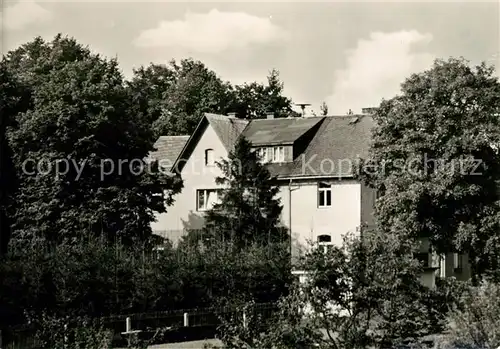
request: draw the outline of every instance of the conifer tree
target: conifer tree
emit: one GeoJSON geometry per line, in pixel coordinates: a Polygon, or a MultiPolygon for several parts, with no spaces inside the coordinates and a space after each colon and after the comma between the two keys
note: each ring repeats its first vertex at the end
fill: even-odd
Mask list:
{"type": "Polygon", "coordinates": [[[245,139],[241,137],[227,158],[218,163],[219,168],[223,171],[223,176],[216,178],[216,183],[224,187],[220,194],[220,202],[214,205],[212,209],[207,212],[204,236],[216,241],[227,241],[233,243],[237,249],[252,244],[265,244],[284,241],[288,238],[286,232],[279,222],[282,210],[280,199],[275,197],[279,191],[279,187],[274,185],[272,176],[263,163],[261,163],[256,152],[251,149],[251,144],[245,139]]]}

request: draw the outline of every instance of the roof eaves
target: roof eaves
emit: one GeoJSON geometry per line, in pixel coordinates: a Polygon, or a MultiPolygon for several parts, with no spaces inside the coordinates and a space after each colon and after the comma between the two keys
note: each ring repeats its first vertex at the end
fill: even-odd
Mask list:
{"type": "Polygon", "coordinates": [[[185,152],[191,144],[194,137],[199,131],[203,122],[206,118],[206,114],[204,114],[200,119],[200,120],[197,125],[194,132],[191,135],[187,141],[184,145],[181,151],[174,162],[172,168],[169,170],[175,173],[176,172],[172,170],[175,169],[179,170],[178,172],[182,171],[182,167],[178,169],[178,164],[181,159],[182,159],[185,152]]]}

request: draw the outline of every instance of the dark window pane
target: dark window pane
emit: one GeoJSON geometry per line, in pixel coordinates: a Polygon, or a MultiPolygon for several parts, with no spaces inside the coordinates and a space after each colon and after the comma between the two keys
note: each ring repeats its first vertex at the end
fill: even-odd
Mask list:
{"type": "Polygon", "coordinates": [[[416,257],[419,262],[421,263],[423,267],[429,267],[429,254],[427,253],[418,253],[416,257]]]}
{"type": "Polygon", "coordinates": [[[326,192],[326,204],[327,206],[331,206],[331,191],[329,190],[327,191],[326,192]]]}
{"type": "Polygon", "coordinates": [[[323,192],[319,192],[319,206],[324,206],[325,204],[325,193],[323,192]]]}
{"type": "Polygon", "coordinates": [[[319,235],[318,238],[318,242],[331,242],[331,237],[332,236],[324,234],[326,235],[319,235]]]}

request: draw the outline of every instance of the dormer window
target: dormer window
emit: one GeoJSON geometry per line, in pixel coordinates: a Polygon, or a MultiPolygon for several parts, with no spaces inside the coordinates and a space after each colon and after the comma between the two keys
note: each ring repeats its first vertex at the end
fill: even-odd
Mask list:
{"type": "Polygon", "coordinates": [[[284,147],[282,146],[275,146],[273,147],[262,147],[257,149],[257,153],[259,157],[261,162],[266,163],[270,162],[275,163],[285,162],[285,156],[284,147]]]}
{"type": "Polygon", "coordinates": [[[273,157],[272,162],[284,162],[284,147],[282,146],[278,146],[273,148],[273,157]]]}
{"type": "Polygon", "coordinates": [[[259,158],[260,161],[264,163],[267,162],[267,148],[258,148],[257,150],[257,154],[259,158]]]}
{"type": "Polygon", "coordinates": [[[206,149],[205,152],[205,165],[208,166],[214,166],[215,164],[215,160],[214,153],[213,149],[206,149]]]}

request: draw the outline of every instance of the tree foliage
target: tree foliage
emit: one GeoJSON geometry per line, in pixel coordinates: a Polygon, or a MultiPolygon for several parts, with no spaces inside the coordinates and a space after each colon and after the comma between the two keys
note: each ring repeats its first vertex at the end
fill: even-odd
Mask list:
{"type": "Polygon", "coordinates": [[[135,101],[143,106],[147,111],[147,119],[153,123],[157,135],[191,135],[204,112],[224,114],[234,112],[239,118],[265,118],[268,113],[274,113],[275,117],[287,117],[291,112],[291,100],[283,95],[283,84],[280,80],[278,70],[273,70],[269,73],[267,84],[262,84],[255,82],[235,86],[217,76],[215,72],[207,68],[202,62],[191,59],[184,59],[177,62],[173,60],[167,65],[152,64],[135,70],[133,79],[128,83],[134,94],[135,101]]]}
{"type": "Polygon", "coordinates": [[[172,195],[180,191],[181,185],[180,181],[160,173],[157,164],[146,166],[144,160],[156,140],[150,124],[146,118],[141,117],[140,105],[133,104],[132,91],[126,88],[116,61],[102,58],[72,39],[58,35],[50,43],[38,38],[7,54],[4,63],[9,71],[28,87],[31,97],[29,109],[14,116],[16,124],[9,131],[10,143],[14,153],[14,160],[20,183],[15,209],[16,215],[13,222],[14,231],[19,237],[39,235],[52,241],[77,237],[78,232],[89,229],[112,240],[121,239],[125,242],[138,238],[145,239],[151,234],[150,224],[153,219],[153,211],[165,212],[165,204],[172,203],[172,195]]]}
{"type": "Polygon", "coordinates": [[[8,141],[7,132],[8,127],[12,126],[16,114],[22,111],[27,107],[28,98],[26,90],[6,68],[4,64],[0,62],[0,256],[4,255],[7,251],[8,244],[11,236],[12,213],[9,209],[12,204],[15,196],[16,184],[16,176],[12,158],[12,151],[8,141]]]}
{"type": "Polygon", "coordinates": [[[370,155],[363,172],[364,177],[381,195],[376,204],[376,218],[382,230],[415,239],[427,236],[438,253],[459,252],[468,254],[475,274],[498,268],[498,251],[500,239],[498,181],[500,174],[498,146],[500,139],[500,86],[493,69],[483,64],[475,67],[470,67],[467,61],[460,59],[451,59],[447,61],[436,61],[431,69],[419,74],[412,75],[402,85],[401,95],[382,102],[374,117],[376,123],[370,155]]]}
{"type": "Polygon", "coordinates": [[[446,289],[428,289],[419,282],[420,267],[412,255],[412,247],[395,236],[380,235],[373,233],[362,238],[347,235],[342,246],[334,247],[326,253],[321,250],[313,249],[304,256],[302,270],[307,272],[307,279],[304,284],[297,285],[280,303],[278,311],[269,323],[263,324],[258,321],[250,328],[233,323],[226,323],[223,328],[225,334],[222,338],[225,348],[282,348],[286,349],[319,347],[320,348],[393,348],[404,343],[418,344],[425,335],[433,334],[442,330],[449,303],[454,299],[447,297],[446,289]]]}
{"type": "Polygon", "coordinates": [[[148,115],[154,126],[156,135],[189,135],[193,132],[203,113],[207,112],[223,114],[227,113],[232,105],[232,88],[230,84],[221,80],[215,73],[207,68],[202,62],[189,59],[183,59],[178,63],[173,59],[168,66],[152,64],[146,68],[142,67],[134,72],[134,77],[129,84],[138,96],[139,100],[146,101],[149,107],[148,115]]]}
{"type": "Polygon", "coordinates": [[[321,115],[323,116],[327,116],[329,111],[328,106],[326,103],[327,102],[322,102],[321,106],[320,107],[321,115]]]}
{"type": "Polygon", "coordinates": [[[271,113],[275,118],[287,117],[292,113],[291,104],[291,100],[283,95],[284,84],[279,77],[279,73],[276,69],[272,69],[267,78],[267,84],[265,85],[254,82],[241,85],[235,87],[235,111],[239,117],[246,118],[264,118],[271,113]]]}
{"type": "Polygon", "coordinates": [[[280,223],[282,208],[280,199],[276,197],[279,192],[279,187],[273,183],[273,178],[263,163],[261,163],[256,152],[252,150],[251,145],[246,139],[240,138],[227,158],[217,164],[223,173],[221,177],[216,178],[216,183],[222,186],[220,203],[215,204],[206,214],[205,221],[207,235],[211,234],[211,239],[218,242],[223,241],[230,242],[239,248],[256,243],[261,245],[273,242],[281,242],[286,240],[286,232],[280,223]]]}
{"type": "Polygon", "coordinates": [[[23,314],[25,310],[39,315],[45,313],[55,318],[83,316],[93,318],[111,315],[209,307],[236,302],[275,302],[285,293],[291,277],[288,250],[284,244],[260,247],[252,246],[236,254],[230,245],[211,250],[184,247],[175,247],[167,243],[162,251],[152,253],[140,245],[132,248],[118,244],[110,244],[91,236],[77,244],[64,242],[54,247],[42,242],[24,243],[13,246],[0,267],[0,326],[12,325],[24,322],[23,314]]]}
{"type": "Polygon", "coordinates": [[[444,347],[449,348],[497,348],[500,344],[500,285],[489,280],[484,280],[481,284],[474,287],[468,284],[466,288],[462,293],[460,300],[457,305],[449,315],[448,319],[447,334],[444,339],[444,347]]]}

